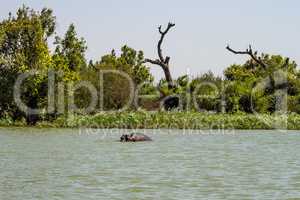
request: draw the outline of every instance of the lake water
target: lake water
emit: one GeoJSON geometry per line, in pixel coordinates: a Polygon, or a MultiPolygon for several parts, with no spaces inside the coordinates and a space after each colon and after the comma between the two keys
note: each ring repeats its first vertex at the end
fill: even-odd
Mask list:
{"type": "Polygon", "coordinates": [[[117,130],[102,130],[84,131],[65,129],[10,129],[0,128],[0,199],[6,200],[17,199],[52,199],[72,200],[105,199],[137,199],[176,199],[180,200],[199,199],[263,199],[300,199],[300,132],[252,131],[237,131],[224,134],[220,133],[195,131],[191,133],[177,130],[168,130],[162,131],[148,130],[144,132],[153,137],[154,141],[147,143],[130,143],[122,144],[117,141],[123,131],[117,130]]]}

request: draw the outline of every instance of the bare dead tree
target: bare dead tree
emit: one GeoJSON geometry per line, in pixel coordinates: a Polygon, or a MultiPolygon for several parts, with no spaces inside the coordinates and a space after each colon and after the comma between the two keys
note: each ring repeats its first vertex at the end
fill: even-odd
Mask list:
{"type": "Polygon", "coordinates": [[[267,65],[262,61],[261,57],[257,57],[257,52],[255,52],[253,53],[252,47],[253,46],[249,45],[249,48],[245,50],[247,51],[239,51],[233,50],[229,45],[225,48],[229,51],[235,54],[245,55],[249,55],[254,61],[265,69],[267,69],[267,65]]]}
{"type": "Polygon", "coordinates": [[[173,23],[168,23],[168,25],[166,29],[163,32],[162,27],[160,25],[158,29],[160,34],[160,39],[158,42],[157,48],[158,54],[159,59],[154,59],[156,60],[150,59],[145,59],[144,63],[149,63],[160,66],[163,70],[165,75],[166,81],[168,82],[168,86],[170,89],[174,87],[172,78],[169,67],[170,58],[169,56],[165,57],[163,55],[162,50],[162,46],[164,39],[166,35],[173,26],[174,28],[175,24],[173,23]]]}
{"type": "MultiPolygon", "coordinates": [[[[255,52],[253,53],[252,47],[253,46],[249,45],[249,48],[244,51],[239,51],[233,50],[229,45],[225,48],[229,51],[235,54],[245,55],[249,55],[251,58],[265,70],[267,69],[267,64],[264,63],[261,57],[257,57],[257,52],[255,52]]],[[[276,88],[275,84],[275,80],[274,79],[273,74],[269,74],[269,78],[271,83],[271,91],[274,91],[275,87],[276,88]]],[[[284,63],[281,67],[282,68],[288,67],[289,63],[289,58],[286,58],[285,62],[284,63]]],[[[286,88],[289,86],[285,83],[277,87],[283,89],[281,88],[286,88]]]]}
{"type": "MultiPolygon", "coordinates": [[[[233,50],[229,45],[225,48],[229,51],[235,54],[245,55],[249,55],[255,62],[261,66],[266,70],[267,68],[267,64],[264,63],[261,57],[257,57],[257,52],[256,50],[253,54],[252,46],[250,45],[249,44],[249,48],[244,51],[239,51],[233,50]]],[[[282,66],[282,68],[287,67],[289,63],[289,58],[286,58],[285,62],[282,66]]]]}

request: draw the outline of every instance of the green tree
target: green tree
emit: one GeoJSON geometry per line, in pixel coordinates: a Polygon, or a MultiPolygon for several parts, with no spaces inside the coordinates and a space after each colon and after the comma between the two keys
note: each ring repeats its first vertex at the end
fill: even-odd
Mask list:
{"type": "MultiPolygon", "coordinates": [[[[40,12],[35,11],[25,6],[17,10],[16,16],[9,15],[8,19],[3,20],[0,24],[0,55],[1,65],[0,69],[2,74],[7,74],[2,79],[0,88],[6,88],[6,91],[1,91],[1,115],[5,112],[10,114],[15,118],[19,118],[25,115],[21,113],[14,103],[13,98],[13,85],[18,74],[30,71],[31,70],[38,70],[40,73],[27,79],[22,86],[23,90],[23,101],[31,108],[37,108],[45,102],[45,90],[48,90],[44,85],[47,70],[51,62],[51,56],[48,48],[47,39],[53,35],[55,28],[55,18],[50,9],[44,9],[40,12]]],[[[37,121],[37,116],[33,115],[27,115],[26,118],[28,123],[33,124],[37,121]]]]}
{"type": "MultiPolygon", "coordinates": [[[[277,55],[269,56],[271,55],[262,54],[260,58],[266,67],[263,67],[259,64],[251,59],[242,65],[233,65],[226,69],[224,73],[226,79],[227,85],[225,93],[227,104],[227,111],[232,112],[241,111],[251,113],[254,111],[262,113],[271,113],[275,111],[276,99],[276,91],[285,90],[288,96],[298,96],[300,83],[299,78],[299,72],[297,69],[297,64],[294,62],[290,62],[287,58],[277,55]]],[[[296,110],[300,110],[294,106],[289,106],[289,111],[293,111],[292,107],[296,110]]],[[[292,100],[296,98],[288,98],[292,100]]]]}
{"type": "Polygon", "coordinates": [[[78,71],[83,70],[87,66],[85,57],[85,53],[87,49],[86,42],[83,38],[78,38],[75,28],[74,24],[71,24],[68,29],[64,37],[65,38],[56,37],[55,42],[56,46],[55,55],[65,59],[66,64],[72,72],[73,71],[78,71]]]}
{"type": "MultiPolygon", "coordinates": [[[[100,76],[99,72],[105,70],[115,70],[125,74],[129,77],[133,84],[133,88],[130,88],[130,83],[128,79],[122,75],[114,73],[105,73],[103,77],[104,109],[108,110],[113,109],[119,109],[123,108],[128,101],[129,95],[131,91],[136,89],[139,84],[144,84],[142,89],[149,90],[149,85],[151,85],[153,81],[153,77],[150,73],[149,68],[143,64],[144,57],[142,51],[137,51],[127,46],[123,46],[121,49],[121,53],[118,57],[114,50],[109,54],[102,57],[101,60],[94,63],[90,63],[90,67],[82,73],[82,80],[87,80],[92,82],[94,86],[96,86],[99,92],[100,90],[99,86],[100,76]]],[[[83,96],[82,94],[77,96],[83,96]]],[[[88,102],[90,100],[84,100],[88,102]]],[[[89,98],[88,96],[85,97],[89,98]]]]}
{"type": "Polygon", "coordinates": [[[200,76],[199,76],[192,80],[190,86],[190,90],[193,96],[193,102],[197,104],[192,106],[197,106],[197,109],[220,112],[221,110],[221,96],[222,84],[223,82],[221,77],[216,76],[210,71],[206,73],[205,73],[200,76]]]}

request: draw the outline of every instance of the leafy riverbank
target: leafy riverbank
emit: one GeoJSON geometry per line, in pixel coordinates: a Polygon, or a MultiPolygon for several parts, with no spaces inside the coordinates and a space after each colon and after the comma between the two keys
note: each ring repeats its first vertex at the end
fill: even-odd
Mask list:
{"type": "MultiPolygon", "coordinates": [[[[41,121],[35,126],[39,127],[70,128],[88,127],[91,128],[102,128],[100,129],[108,128],[131,129],[156,129],[160,128],[165,129],[251,129],[281,129],[300,130],[300,115],[293,114],[287,115],[271,115],[265,114],[261,115],[243,114],[245,113],[233,114],[214,114],[194,112],[117,112],[112,112],[110,113],[101,113],[94,115],[71,115],[59,118],[52,122],[45,121],[41,121]]],[[[9,119],[0,119],[0,126],[26,126],[24,122],[15,122],[9,119]]]]}

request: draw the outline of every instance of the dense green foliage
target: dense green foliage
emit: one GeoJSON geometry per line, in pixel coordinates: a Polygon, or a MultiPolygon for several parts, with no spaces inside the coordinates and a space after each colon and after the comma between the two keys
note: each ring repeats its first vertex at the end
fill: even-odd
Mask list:
{"type": "Polygon", "coordinates": [[[121,113],[115,112],[111,113],[100,113],[92,116],[90,115],[85,116],[75,115],[70,116],[67,118],[59,118],[54,122],[54,126],[60,127],[75,128],[80,127],[103,128],[137,129],[155,129],[159,128],[164,129],[272,129],[276,128],[285,129],[285,128],[292,129],[300,129],[300,125],[298,122],[300,119],[300,115],[291,115],[286,118],[281,116],[262,114],[258,116],[250,114],[241,113],[233,114],[214,114],[194,112],[119,112],[121,113]],[[273,124],[277,122],[277,126],[273,124]]]}
{"type": "Polygon", "coordinates": [[[44,9],[39,13],[22,6],[18,11],[16,16],[14,17],[10,15],[8,19],[1,22],[0,25],[0,69],[1,78],[0,85],[1,91],[0,116],[7,115],[12,115],[14,119],[19,119],[22,115],[13,101],[13,86],[19,73],[29,72],[31,70],[39,70],[40,73],[27,79],[23,85],[23,100],[32,108],[36,108],[45,102],[45,94],[44,90],[46,79],[45,73],[48,67],[51,66],[51,58],[48,47],[47,40],[54,32],[55,26],[55,18],[52,14],[52,11],[48,9],[44,9]]]}
{"type": "MultiPolygon", "coordinates": [[[[192,129],[209,129],[218,130],[229,129],[227,130],[236,129],[246,129],[253,130],[258,129],[262,130],[275,129],[279,129],[300,130],[300,115],[292,114],[285,117],[283,116],[264,114],[257,115],[243,113],[229,114],[214,114],[195,112],[143,112],[119,112],[99,113],[95,115],[70,115],[67,117],[62,116],[51,122],[45,121],[38,122],[37,127],[50,127],[78,128],[82,127],[91,128],[98,128],[107,129],[111,128],[128,129],[192,129]]],[[[8,118],[0,120],[0,126],[26,126],[26,123],[21,121],[14,121],[8,118]]]]}
{"type": "MultiPolygon", "coordinates": [[[[142,51],[138,52],[131,48],[127,46],[123,46],[121,49],[121,55],[117,56],[114,50],[109,54],[102,57],[100,61],[96,61],[95,63],[90,65],[88,69],[82,72],[81,76],[81,80],[90,82],[96,87],[97,91],[101,91],[101,87],[103,87],[102,93],[103,99],[103,106],[102,104],[104,110],[116,110],[124,108],[125,104],[129,101],[130,92],[134,90],[139,85],[143,84],[143,87],[141,88],[142,92],[152,83],[153,77],[150,73],[148,68],[143,64],[144,57],[142,51]],[[99,82],[101,78],[103,78],[103,82],[99,82]],[[99,73],[102,72],[102,75],[99,73]]],[[[84,102],[89,102],[90,95],[85,95],[78,93],[79,96],[85,97],[82,101],[82,105],[84,105],[84,102]]],[[[83,94],[86,90],[81,91],[83,94]]]]}
{"type": "Polygon", "coordinates": [[[298,107],[296,102],[299,98],[300,86],[299,77],[300,75],[295,62],[287,62],[288,60],[280,56],[276,56],[262,55],[263,61],[267,64],[268,68],[264,69],[260,66],[256,64],[251,60],[242,65],[234,65],[226,69],[224,73],[228,87],[226,87],[227,111],[230,112],[241,111],[251,113],[254,111],[261,113],[272,113],[276,111],[276,98],[280,96],[280,93],[287,95],[287,106],[286,111],[299,113],[298,107]]]}
{"type": "MultiPolygon", "coordinates": [[[[39,121],[53,121],[57,124],[68,127],[78,126],[82,122],[89,126],[120,127],[123,123],[125,127],[148,128],[154,128],[158,123],[161,128],[175,128],[177,123],[179,128],[203,128],[212,127],[212,123],[222,121],[226,128],[230,128],[230,123],[235,128],[269,128],[255,120],[256,113],[263,114],[264,118],[272,119],[275,114],[282,113],[294,115],[293,113],[300,114],[300,74],[296,63],[278,55],[272,55],[262,54],[261,57],[267,68],[261,66],[251,59],[244,64],[229,66],[224,72],[224,78],[216,76],[210,72],[198,76],[192,79],[184,75],[175,80],[174,87],[170,88],[164,78],[156,85],[148,67],[145,65],[143,52],[135,50],[125,45],[121,49],[118,55],[114,49],[109,54],[102,56],[100,60],[87,62],[85,55],[87,48],[86,41],[77,35],[75,26],[71,24],[62,38],[56,34],[56,19],[51,9],[44,9],[39,12],[23,6],[17,11],[16,15],[9,14],[8,18],[0,22],[0,112],[1,124],[12,124],[16,121],[26,122],[31,125],[39,121]],[[14,97],[14,86],[20,74],[33,70],[39,72],[24,79],[21,88],[21,99],[28,107],[41,110],[37,113],[30,114],[15,104],[14,97]],[[161,112],[154,114],[143,112],[132,112],[139,110],[161,111],[161,101],[171,96],[177,96],[180,100],[180,106],[175,110],[184,112],[167,113],[161,112]],[[54,70],[56,74],[54,81],[55,92],[53,97],[49,96],[49,70],[54,70]],[[122,110],[126,109],[130,113],[98,114],[103,111],[122,110]],[[69,118],[79,111],[83,114],[92,114],[89,116],[77,116],[70,125],[69,118]],[[94,107],[90,111],[86,109],[97,96],[94,107]],[[54,38],[54,51],[49,48],[50,38],[54,38]],[[54,109],[48,109],[48,103],[54,99],[54,109]],[[203,114],[199,112],[209,113],[219,113],[214,115],[203,114]],[[67,120],[66,124],[62,124],[62,119],[67,120]],[[81,83],[89,83],[77,87],[81,83]],[[243,114],[248,112],[248,116],[243,114]]],[[[292,128],[297,127],[294,122],[290,120],[292,128]]]]}

